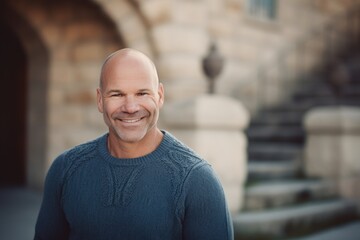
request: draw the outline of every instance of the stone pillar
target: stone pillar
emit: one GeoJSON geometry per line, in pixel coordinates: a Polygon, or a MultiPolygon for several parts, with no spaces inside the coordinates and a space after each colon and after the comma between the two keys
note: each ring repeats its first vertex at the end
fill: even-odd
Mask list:
{"type": "Polygon", "coordinates": [[[249,121],[249,115],[241,103],[233,99],[224,96],[210,95],[203,95],[187,100],[170,104],[165,107],[162,114],[163,118],[163,123],[169,131],[198,153],[202,157],[210,163],[222,182],[229,207],[231,212],[236,212],[241,209],[243,202],[243,185],[246,179],[247,171],[247,158],[246,154],[247,140],[243,132],[249,121]]]}
{"type": "Polygon", "coordinates": [[[360,211],[360,189],[358,185],[360,182],[360,108],[352,107],[339,106],[335,107],[322,107],[311,110],[305,115],[304,123],[307,133],[307,139],[305,151],[305,171],[308,177],[318,177],[336,181],[338,188],[338,193],[343,197],[356,200],[358,203],[358,208],[360,211]]]}

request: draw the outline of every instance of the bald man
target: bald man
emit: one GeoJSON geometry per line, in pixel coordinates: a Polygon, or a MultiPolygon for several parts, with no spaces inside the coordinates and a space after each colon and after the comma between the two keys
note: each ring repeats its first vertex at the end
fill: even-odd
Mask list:
{"type": "Polygon", "coordinates": [[[108,128],[108,132],[96,139],[73,148],[63,153],[55,159],[46,177],[43,200],[37,221],[34,239],[51,240],[61,239],[82,240],[145,240],[149,239],[170,240],[224,240],[233,239],[232,223],[226,203],[222,187],[210,165],[168,132],[160,130],[157,125],[160,110],[164,102],[164,89],[158,78],[156,69],[151,60],[142,53],[132,49],[122,49],[110,55],[105,61],[101,71],[99,88],[97,90],[97,105],[108,128]]]}

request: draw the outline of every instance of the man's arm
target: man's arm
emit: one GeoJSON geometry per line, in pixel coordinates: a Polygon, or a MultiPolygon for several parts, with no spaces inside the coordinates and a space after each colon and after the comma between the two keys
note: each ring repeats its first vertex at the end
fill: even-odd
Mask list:
{"type": "Polygon", "coordinates": [[[197,240],[201,239],[212,240],[233,240],[233,229],[231,217],[229,212],[227,206],[222,186],[212,169],[209,165],[203,165],[194,168],[185,181],[183,190],[185,195],[185,203],[183,227],[183,239],[190,240],[197,240]]]}
{"type": "Polygon", "coordinates": [[[43,198],[35,229],[35,240],[46,240],[50,239],[55,240],[57,239],[60,240],[68,239],[69,227],[64,214],[61,204],[62,189],[62,185],[64,170],[63,166],[64,162],[63,156],[56,159],[50,168],[47,174],[45,182],[43,198]]]}

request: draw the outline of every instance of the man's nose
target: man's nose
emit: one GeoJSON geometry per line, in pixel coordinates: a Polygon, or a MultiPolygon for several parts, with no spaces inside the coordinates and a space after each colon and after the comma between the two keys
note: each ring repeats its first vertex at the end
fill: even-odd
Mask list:
{"type": "Polygon", "coordinates": [[[138,111],[139,111],[139,105],[135,97],[133,96],[126,96],[125,101],[123,105],[123,111],[129,113],[134,113],[138,111]]]}

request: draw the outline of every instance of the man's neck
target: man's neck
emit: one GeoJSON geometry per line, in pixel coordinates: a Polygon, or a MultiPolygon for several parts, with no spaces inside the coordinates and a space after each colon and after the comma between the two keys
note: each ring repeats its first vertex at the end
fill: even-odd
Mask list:
{"type": "Polygon", "coordinates": [[[149,132],[141,141],[135,142],[125,142],[118,139],[119,138],[108,136],[107,146],[109,151],[111,155],[117,158],[136,158],[144,156],[154,151],[160,144],[163,138],[163,134],[160,130],[156,128],[153,132],[149,132]]]}

